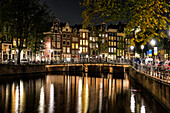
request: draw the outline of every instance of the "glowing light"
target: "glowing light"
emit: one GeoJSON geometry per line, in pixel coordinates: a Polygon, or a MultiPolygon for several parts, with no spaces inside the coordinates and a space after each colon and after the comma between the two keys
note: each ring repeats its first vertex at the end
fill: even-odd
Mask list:
{"type": "Polygon", "coordinates": [[[131,46],[130,49],[133,50],[134,48],[134,46],[131,46]]]}
{"type": "Polygon", "coordinates": [[[152,46],[155,46],[156,42],[153,38],[150,43],[152,46]]]}
{"type": "Polygon", "coordinates": [[[45,103],[44,98],[45,100],[44,95],[44,87],[42,85],[40,93],[39,107],[39,112],[42,113],[46,112],[44,111],[45,103]]]}
{"type": "Polygon", "coordinates": [[[52,83],[50,86],[50,96],[49,107],[49,111],[48,109],[49,113],[53,113],[54,111],[54,85],[52,83]]]}
{"type": "Polygon", "coordinates": [[[145,113],[145,107],[146,106],[142,105],[140,111],[140,113],[145,113]]]}
{"type": "Polygon", "coordinates": [[[136,95],[132,94],[131,97],[130,105],[131,111],[133,113],[135,112],[135,96],[136,95]]]}
{"type": "Polygon", "coordinates": [[[20,81],[20,112],[24,112],[24,90],[23,81],[20,81]]]}
{"type": "Polygon", "coordinates": [[[141,45],[141,49],[143,50],[144,49],[144,45],[141,45]]]}

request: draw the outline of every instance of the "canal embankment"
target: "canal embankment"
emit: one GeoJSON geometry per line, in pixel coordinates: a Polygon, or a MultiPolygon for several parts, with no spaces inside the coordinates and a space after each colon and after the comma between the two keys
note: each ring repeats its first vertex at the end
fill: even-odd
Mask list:
{"type": "Polygon", "coordinates": [[[133,79],[139,83],[156,99],[170,112],[170,82],[160,79],[159,79],[155,77],[140,71],[137,71],[135,68],[131,67],[129,69],[129,74],[133,79]]]}
{"type": "Polygon", "coordinates": [[[38,73],[40,73],[47,72],[45,66],[46,65],[10,65],[0,64],[0,76],[7,75],[22,74],[38,73]]]}

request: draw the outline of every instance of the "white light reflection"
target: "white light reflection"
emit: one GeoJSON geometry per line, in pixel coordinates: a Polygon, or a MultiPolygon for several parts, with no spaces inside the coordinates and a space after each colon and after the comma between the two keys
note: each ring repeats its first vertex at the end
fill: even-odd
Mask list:
{"type": "Polygon", "coordinates": [[[145,111],[145,107],[146,106],[142,105],[140,111],[140,113],[147,113],[145,111]]]}
{"type": "Polygon", "coordinates": [[[132,94],[131,97],[130,105],[131,111],[133,113],[135,112],[135,94],[132,94]]]}
{"type": "Polygon", "coordinates": [[[80,77],[79,81],[78,90],[78,106],[77,104],[78,109],[78,113],[82,113],[82,79],[80,77]]]}
{"type": "Polygon", "coordinates": [[[19,89],[17,84],[16,88],[15,97],[15,113],[18,113],[19,101],[19,89]]]}
{"type": "Polygon", "coordinates": [[[102,89],[103,85],[104,84],[100,83],[100,87],[99,96],[99,113],[102,113],[102,89]]]}
{"type": "Polygon", "coordinates": [[[23,112],[24,110],[24,92],[23,81],[20,81],[20,112],[23,112]]]}
{"type": "Polygon", "coordinates": [[[44,98],[45,100],[44,95],[44,87],[42,85],[40,95],[39,108],[39,113],[44,113],[45,111],[44,112],[45,102],[44,98]]]}
{"type": "Polygon", "coordinates": [[[50,97],[49,108],[48,112],[49,110],[49,113],[53,113],[54,111],[54,85],[52,83],[50,86],[50,97]]]}

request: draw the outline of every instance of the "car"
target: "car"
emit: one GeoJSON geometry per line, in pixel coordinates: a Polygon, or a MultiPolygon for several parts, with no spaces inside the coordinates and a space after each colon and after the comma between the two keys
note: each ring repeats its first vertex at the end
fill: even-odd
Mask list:
{"type": "Polygon", "coordinates": [[[170,68],[170,61],[165,61],[165,63],[161,66],[161,70],[169,70],[170,68]]]}
{"type": "Polygon", "coordinates": [[[16,64],[15,63],[15,60],[13,59],[8,59],[7,62],[7,64],[12,65],[16,64]]]}
{"type": "Polygon", "coordinates": [[[22,59],[21,61],[21,65],[28,64],[29,64],[29,61],[26,59],[22,59]]]}

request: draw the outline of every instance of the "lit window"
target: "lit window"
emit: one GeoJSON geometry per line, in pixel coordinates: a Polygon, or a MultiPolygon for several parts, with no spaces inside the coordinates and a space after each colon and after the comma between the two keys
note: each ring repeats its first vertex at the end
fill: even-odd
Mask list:
{"type": "Polygon", "coordinates": [[[113,52],[113,48],[111,48],[111,52],[113,52]]]}
{"type": "Polygon", "coordinates": [[[116,46],[116,42],[114,42],[114,46],[116,46]]]}
{"type": "Polygon", "coordinates": [[[96,42],[96,48],[98,48],[98,44],[96,42]]]}
{"type": "Polygon", "coordinates": [[[112,35],[111,40],[113,40],[113,36],[112,35]]]}
{"type": "Polygon", "coordinates": [[[88,33],[86,33],[86,37],[88,38],[88,33]]]}
{"type": "Polygon", "coordinates": [[[52,48],[55,48],[55,42],[52,42],[52,48]]]}
{"type": "Polygon", "coordinates": [[[70,48],[68,46],[67,51],[67,53],[70,53],[70,48]]]}
{"type": "Polygon", "coordinates": [[[92,48],[92,43],[90,43],[90,48],[92,48]]]}
{"type": "Polygon", "coordinates": [[[101,37],[101,34],[99,34],[99,37],[101,37]]]}
{"type": "Polygon", "coordinates": [[[63,47],[63,53],[66,53],[66,47],[63,47]]]}
{"type": "Polygon", "coordinates": [[[104,39],[102,39],[102,43],[104,43],[104,39]]]}
{"type": "Polygon", "coordinates": [[[82,45],[82,40],[80,40],[80,45],[82,45]]]}
{"type": "Polygon", "coordinates": [[[88,47],[86,47],[86,52],[88,52],[88,47]]]}
{"type": "Polygon", "coordinates": [[[72,43],[72,49],[74,49],[74,43],[72,43]]]}
{"type": "Polygon", "coordinates": [[[83,45],[86,45],[86,43],[84,39],[83,41],[83,45]]]}
{"type": "Polygon", "coordinates": [[[114,52],[116,52],[116,48],[114,48],[114,52]]]}
{"type": "Polygon", "coordinates": [[[95,42],[95,37],[93,37],[93,42],[95,42]]]}
{"type": "Polygon", "coordinates": [[[90,37],[91,42],[92,41],[92,37],[90,37]]]}
{"type": "Polygon", "coordinates": [[[13,46],[16,46],[16,39],[14,37],[13,42],[13,46]]]}
{"type": "Polygon", "coordinates": [[[83,33],[83,38],[85,38],[85,33],[83,33]]]}
{"type": "Polygon", "coordinates": [[[57,48],[60,48],[60,42],[57,42],[57,48]]]}
{"type": "Polygon", "coordinates": [[[82,52],[82,47],[80,47],[80,52],[82,52]]]}
{"type": "Polygon", "coordinates": [[[109,45],[110,47],[110,43],[111,43],[109,40],[109,45]]]}
{"type": "Polygon", "coordinates": [[[105,37],[109,36],[107,35],[109,34],[105,34],[105,37]]]}
{"type": "Polygon", "coordinates": [[[96,37],[96,41],[98,41],[98,37],[96,37]]]}
{"type": "Polygon", "coordinates": [[[104,39],[104,34],[102,36],[104,39]]]}
{"type": "Polygon", "coordinates": [[[110,49],[109,47],[109,51],[110,53],[110,49]]]}
{"type": "Polygon", "coordinates": [[[86,40],[86,44],[88,47],[88,40],[86,40]]]}
{"type": "Polygon", "coordinates": [[[83,47],[83,53],[85,53],[85,47],[83,47]]]}
{"type": "Polygon", "coordinates": [[[113,42],[111,42],[111,46],[113,46],[113,42]]]}
{"type": "Polygon", "coordinates": [[[76,44],[76,49],[78,49],[78,44],[76,44]]]}

